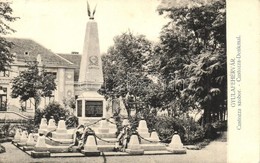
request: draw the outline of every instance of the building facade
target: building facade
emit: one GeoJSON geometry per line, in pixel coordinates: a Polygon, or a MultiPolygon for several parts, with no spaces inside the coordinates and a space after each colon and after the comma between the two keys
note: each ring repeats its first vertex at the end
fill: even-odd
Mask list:
{"type": "Polygon", "coordinates": [[[76,97],[75,96],[75,91],[74,86],[78,78],[80,62],[81,57],[78,53],[74,53],[69,55],[65,54],[57,54],[48,49],[36,42],[30,39],[7,38],[7,40],[12,42],[14,44],[10,50],[10,51],[14,56],[14,61],[11,65],[9,71],[0,71],[0,111],[7,111],[22,112],[25,107],[27,112],[34,113],[34,107],[31,101],[32,99],[28,100],[25,102],[20,102],[19,98],[11,98],[11,89],[12,87],[11,80],[20,74],[18,73],[27,69],[27,61],[38,61],[40,65],[44,65],[47,73],[53,73],[56,77],[55,81],[57,86],[51,97],[42,98],[41,101],[40,108],[44,108],[49,103],[52,101],[56,101],[63,105],[64,100],[76,97]]]}

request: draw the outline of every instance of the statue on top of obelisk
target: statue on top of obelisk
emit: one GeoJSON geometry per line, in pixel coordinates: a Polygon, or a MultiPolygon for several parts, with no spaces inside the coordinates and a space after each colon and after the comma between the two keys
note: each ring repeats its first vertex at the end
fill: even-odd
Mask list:
{"type": "Polygon", "coordinates": [[[92,13],[92,16],[91,13],[90,6],[87,0],[87,6],[89,19],[94,19],[94,15],[96,11],[96,8],[97,4],[95,7],[92,13]]]}

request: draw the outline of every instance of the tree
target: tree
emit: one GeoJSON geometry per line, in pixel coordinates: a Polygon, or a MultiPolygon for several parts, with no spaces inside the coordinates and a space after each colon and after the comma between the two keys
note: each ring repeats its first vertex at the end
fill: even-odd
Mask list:
{"type": "Polygon", "coordinates": [[[10,22],[12,22],[18,19],[18,17],[13,17],[12,14],[13,11],[11,7],[9,2],[0,2],[0,71],[6,71],[10,64],[13,60],[13,56],[10,52],[10,49],[12,45],[12,43],[6,40],[3,36],[15,32],[15,30],[11,28],[8,24],[10,22]]]}
{"type": "MultiPolygon", "coordinates": [[[[135,99],[140,97],[143,102],[147,91],[148,91],[147,87],[152,81],[148,76],[146,63],[149,56],[152,50],[152,44],[142,35],[133,35],[130,31],[114,38],[114,45],[109,48],[107,55],[102,56],[104,77],[105,79],[105,83],[101,92],[103,94],[108,97],[112,97],[113,95],[125,97],[127,93],[128,94],[133,95],[135,99]]],[[[126,104],[126,107],[130,106],[126,104]]]]}
{"type": "Polygon", "coordinates": [[[14,98],[20,97],[20,100],[23,101],[31,100],[32,97],[34,101],[35,110],[38,109],[41,99],[41,97],[49,97],[53,94],[52,93],[56,88],[55,77],[53,74],[47,73],[44,67],[45,66],[41,67],[38,66],[38,62],[34,61],[35,62],[28,62],[28,69],[24,71],[21,71],[19,75],[12,80],[12,88],[11,97],[14,98]]]}
{"type": "Polygon", "coordinates": [[[160,44],[156,47],[155,52],[157,55],[158,65],[154,67],[160,73],[160,78],[165,84],[166,90],[172,94],[172,99],[167,98],[168,102],[175,99],[180,101],[182,109],[186,109],[190,106],[194,108],[200,105],[204,110],[204,122],[206,123],[211,121],[211,114],[219,111],[220,105],[224,105],[226,98],[226,86],[227,82],[226,71],[226,19],[225,0],[211,0],[206,3],[206,1],[194,0],[190,3],[185,0],[180,2],[174,1],[165,5],[162,4],[158,11],[161,13],[165,13],[171,21],[163,27],[160,39],[160,44]]]}

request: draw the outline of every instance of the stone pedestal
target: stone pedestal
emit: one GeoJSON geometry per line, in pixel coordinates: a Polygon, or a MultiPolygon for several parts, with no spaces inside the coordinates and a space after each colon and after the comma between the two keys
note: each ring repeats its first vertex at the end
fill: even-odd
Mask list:
{"type": "Polygon", "coordinates": [[[172,138],[171,142],[167,148],[167,150],[175,154],[186,154],[186,149],[184,148],[179,135],[177,133],[176,131],[172,138]]]}
{"type": "Polygon", "coordinates": [[[140,155],[144,154],[144,150],[141,148],[137,133],[133,133],[130,138],[130,140],[127,147],[126,152],[133,155],[140,155]]]}
{"type": "Polygon", "coordinates": [[[79,119],[79,124],[84,124],[90,122],[94,122],[99,120],[103,117],[105,117],[106,113],[105,102],[106,104],[104,97],[96,92],[97,91],[87,91],[82,93],[78,96],[76,108],[76,114],[79,119]]]}
{"type": "Polygon", "coordinates": [[[100,151],[98,149],[96,142],[95,136],[93,135],[89,135],[87,138],[87,140],[84,146],[84,150],[82,150],[82,154],[83,152],[85,156],[98,156],[100,155],[100,151]]]}
{"type": "Polygon", "coordinates": [[[145,138],[149,138],[150,136],[150,134],[149,134],[146,121],[143,119],[139,121],[139,124],[137,130],[139,135],[145,138]]]}

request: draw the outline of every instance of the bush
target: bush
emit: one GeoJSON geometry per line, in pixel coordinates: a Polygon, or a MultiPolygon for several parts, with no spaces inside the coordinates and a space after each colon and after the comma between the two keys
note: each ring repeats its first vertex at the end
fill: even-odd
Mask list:
{"type": "Polygon", "coordinates": [[[205,131],[202,126],[201,126],[196,122],[192,119],[190,118],[186,118],[188,119],[184,119],[181,121],[181,125],[183,125],[185,129],[184,139],[184,143],[187,144],[194,144],[198,142],[203,141],[205,135],[205,131]]]}
{"type": "Polygon", "coordinates": [[[56,123],[58,123],[58,122],[62,116],[63,117],[65,118],[68,117],[69,113],[69,111],[63,108],[60,104],[56,102],[53,102],[51,103],[45,107],[42,111],[38,109],[36,110],[35,115],[35,124],[38,125],[39,125],[41,121],[41,117],[42,118],[44,114],[47,120],[48,121],[51,117],[52,116],[53,116],[56,123]]]}
{"type": "Polygon", "coordinates": [[[23,124],[15,124],[7,123],[5,124],[1,124],[0,127],[0,138],[4,138],[13,137],[15,134],[16,128],[21,128],[20,126],[23,124]]]}
{"type": "Polygon", "coordinates": [[[146,120],[148,129],[149,129],[149,133],[150,132],[154,131],[152,130],[155,129],[155,125],[157,121],[157,119],[155,115],[152,113],[148,113],[150,114],[144,114],[144,119],[146,120]]]}
{"type": "Polygon", "coordinates": [[[218,137],[217,130],[214,128],[212,124],[206,124],[205,127],[205,137],[204,138],[213,140],[217,138],[218,137]]]}
{"type": "Polygon", "coordinates": [[[33,120],[28,120],[24,123],[16,123],[18,124],[9,123],[1,124],[0,127],[0,138],[5,138],[1,140],[8,141],[9,141],[10,137],[14,137],[16,130],[16,129],[20,128],[19,129],[25,130],[29,133],[32,132],[36,132],[36,129],[34,125],[33,120]]]}
{"type": "Polygon", "coordinates": [[[184,137],[185,131],[184,127],[182,126],[179,119],[177,119],[170,117],[162,116],[164,117],[158,117],[156,118],[156,122],[154,127],[158,134],[161,140],[167,143],[169,143],[170,142],[175,131],[177,131],[180,136],[182,140],[183,141],[184,141],[184,137]]]}
{"type": "Polygon", "coordinates": [[[218,131],[227,131],[227,121],[217,121],[212,124],[214,128],[218,131]]]}
{"type": "Polygon", "coordinates": [[[185,118],[180,119],[171,117],[167,117],[165,116],[163,117],[158,117],[157,116],[155,126],[154,124],[155,129],[159,135],[159,136],[164,142],[168,143],[170,142],[175,131],[177,131],[180,136],[183,143],[186,144],[195,144],[195,143],[203,140],[204,138],[205,132],[203,128],[204,127],[202,127],[192,119],[187,117],[185,118]]]}

